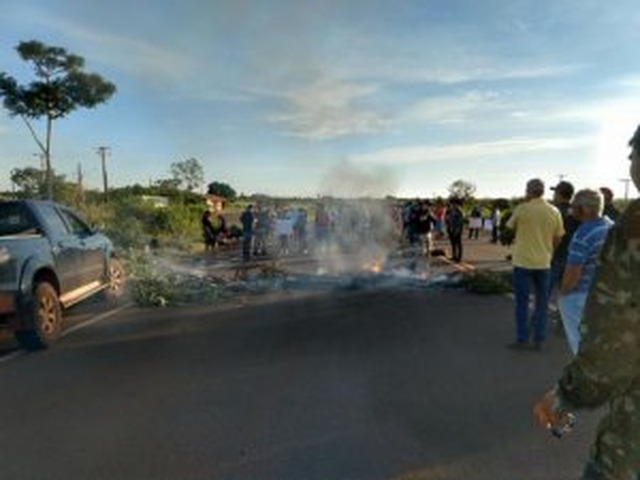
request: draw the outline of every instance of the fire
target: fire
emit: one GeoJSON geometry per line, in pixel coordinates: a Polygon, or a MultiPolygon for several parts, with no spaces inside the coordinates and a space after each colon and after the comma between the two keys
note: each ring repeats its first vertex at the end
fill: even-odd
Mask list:
{"type": "Polygon", "coordinates": [[[381,273],[383,269],[383,265],[382,261],[378,260],[374,260],[364,264],[363,269],[365,271],[373,273],[381,273]]]}

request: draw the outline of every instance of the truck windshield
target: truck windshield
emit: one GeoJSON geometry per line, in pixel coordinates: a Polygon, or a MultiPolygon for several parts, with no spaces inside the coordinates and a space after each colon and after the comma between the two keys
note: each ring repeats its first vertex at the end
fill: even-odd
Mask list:
{"type": "Polygon", "coordinates": [[[6,203],[0,203],[0,237],[23,235],[32,235],[38,233],[37,225],[29,211],[23,204],[8,202],[6,203]]]}

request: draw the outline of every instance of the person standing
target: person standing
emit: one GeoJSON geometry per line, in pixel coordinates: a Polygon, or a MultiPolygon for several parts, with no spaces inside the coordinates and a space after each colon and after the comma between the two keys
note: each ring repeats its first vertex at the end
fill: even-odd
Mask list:
{"type": "Polygon", "coordinates": [[[435,231],[436,239],[440,240],[444,237],[444,233],[445,217],[446,209],[444,204],[441,199],[438,199],[435,208],[434,212],[435,222],[435,231]]]}
{"type": "Polygon", "coordinates": [[[501,218],[501,211],[498,205],[494,205],[493,209],[492,209],[490,218],[491,226],[491,243],[497,244],[498,243],[500,227],[501,218]]]}
{"type": "Polygon", "coordinates": [[[255,256],[261,255],[262,256],[267,255],[267,248],[271,227],[271,215],[269,207],[265,205],[258,205],[256,215],[255,229],[254,248],[253,252],[255,256]]]}
{"type": "Polygon", "coordinates": [[[317,252],[326,253],[330,239],[330,227],[331,221],[327,210],[324,204],[318,204],[315,214],[314,225],[314,231],[316,248],[317,252]]]}
{"type": "Polygon", "coordinates": [[[422,241],[422,254],[427,260],[428,263],[433,246],[432,230],[435,228],[436,220],[432,212],[430,202],[427,200],[421,201],[419,213],[418,228],[422,241]]]}
{"type": "Polygon", "coordinates": [[[461,262],[463,253],[462,239],[464,224],[464,214],[460,208],[461,200],[453,197],[450,201],[446,211],[445,218],[447,233],[451,247],[451,260],[458,263],[461,262]]]}
{"type": "MultiPolygon", "coordinates": [[[[534,406],[533,414],[542,427],[556,426],[568,412],[584,409],[594,409],[608,404],[609,412],[601,421],[581,480],[637,480],[640,476],[640,281],[640,198],[632,202],[614,225],[610,229],[599,257],[595,277],[588,295],[580,328],[581,338],[577,354],[565,368],[555,387],[546,393],[534,406]]],[[[640,125],[629,143],[631,150],[631,177],[636,187],[640,190],[640,125]]]]}
{"type": "Polygon", "coordinates": [[[253,207],[250,203],[243,212],[240,217],[240,221],[242,225],[242,255],[244,261],[249,261],[251,257],[251,249],[253,234],[254,226],[254,222],[253,207]]]}
{"type": "Polygon", "coordinates": [[[306,209],[299,207],[297,213],[297,215],[294,226],[295,236],[297,239],[297,243],[296,245],[298,253],[305,255],[308,253],[307,234],[308,215],[306,209]]]}
{"type": "Polygon", "coordinates": [[[603,197],[598,191],[585,189],[580,191],[576,194],[572,203],[573,216],[581,222],[573,236],[569,245],[566,266],[560,286],[558,302],[565,332],[572,352],[577,353],[579,342],[579,326],[587,296],[595,273],[597,257],[603,245],[608,232],[613,223],[608,217],[602,215],[603,207],[603,197]]]}
{"type": "Polygon", "coordinates": [[[601,187],[600,190],[604,198],[604,207],[603,214],[607,217],[614,222],[616,222],[620,216],[620,213],[613,203],[613,194],[612,190],[607,187],[601,187]]]}
{"type": "Polygon", "coordinates": [[[478,239],[480,230],[482,229],[482,213],[481,209],[479,205],[474,205],[471,211],[469,218],[469,226],[468,239],[478,239]]]}
{"type": "Polygon", "coordinates": [[[513,266],[513,278],[515,298],[516,340],[507,347],[517,349],[528,348],[531,335],[533,333],[533,345],[536,350],[540,350],[547,334],[547,327],[550,269],[553,250],[559,243],[564,233],[562,218],[558,209],[543,199],[544,183],[539,179],[531,179],[526,186],[526,201],[516,207],[511,217],[507,223],[507,227],[515,231],[512,260],[513,266]],[[529,317],[530,284],[534,285],[535,305],[533,316],[533,332],[531,332],[529,317]]]}
{"type": "Polygon", "coordinates": [[[205,247],[205,251],[214,250],[217,242],[217,237],[211,218],[211,211],[207,209],[203,214],[201,221],[202,228],[205,247]]]}
{"type": "Polygon", "coordinates": [[[565,233],[560,242],[554,251],[551,263],[551,276],[549,286],[549,298],[551,298],[554,291],[559,285],[565,269],[569,244],[574,233],[579,226],[579,222],[574,215],[572,215],[571,203],[574,193],[574,187],[570,182],[564,181],[560,181],[556,186],[551,188],[554,193],[553,205],[560,211],[562,218],[565,233]]]}

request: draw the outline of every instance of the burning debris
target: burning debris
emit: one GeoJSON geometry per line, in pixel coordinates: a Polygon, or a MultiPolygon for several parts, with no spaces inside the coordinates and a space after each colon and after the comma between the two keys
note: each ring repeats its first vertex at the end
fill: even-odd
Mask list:
{"type": "Polygon", "coordinates": [[[340,258],[334,257],[329,264],[341,266],[336,270],[331,270],[311,260],[297,264],[291,259],[254,262],[226,261],[214,264],[201,262],[194,258],[176,257],[148,253],[128,256],[128,263],[131,274],[131,292],[135,301],[142,306],[174,306],[191,304],[208,305],[217,304],[248,296],[282,292],[323,292],[343,290],[404,289],[422,289],[426,290],[457,285],[460,279],[447,274],[432,274],[427,271],[416,272],[409,269],[401,256],[380,256],[344,255],[340,258]],[[345,267],[352,265],[353,269],[349,270],[345,267]]]}

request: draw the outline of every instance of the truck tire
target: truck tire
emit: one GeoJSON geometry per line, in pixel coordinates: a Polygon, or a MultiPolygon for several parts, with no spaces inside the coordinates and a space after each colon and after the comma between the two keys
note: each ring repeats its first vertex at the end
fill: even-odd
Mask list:
{"type": "Polygon", "coordinates": [[[108,285],[104,292],[105,299],[110,302],[115,302],[123,296],[125,291],[126,275],[121,262],[116,258],[112,258],[109,260],[108,271],[108,285]]]}
{"type": "Polygon", "coordinates": [[[41,281],[34,287],[34,298],[32,314],[32,328],[16,331],[15,334],[16,339],[23,348],[32,351],[46,348],[57,341],[60,336],[62,329],[62,310],[56,289],[48,281],[41,281]]]}

